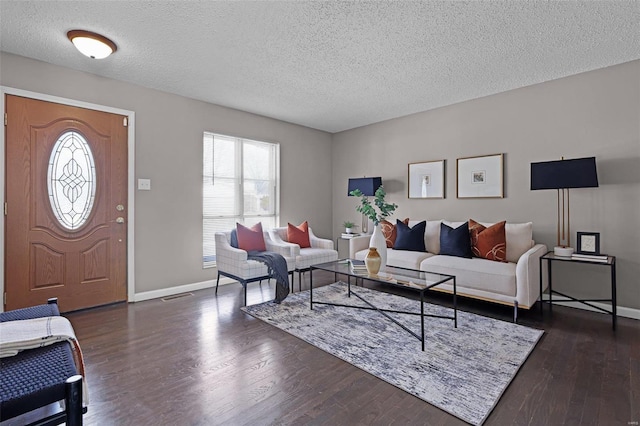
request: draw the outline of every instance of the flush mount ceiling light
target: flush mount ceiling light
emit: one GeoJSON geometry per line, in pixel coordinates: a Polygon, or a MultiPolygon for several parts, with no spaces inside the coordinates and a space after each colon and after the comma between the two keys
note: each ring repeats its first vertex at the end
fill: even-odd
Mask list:
{"type": "Polygon", "coordinates": [[[99,34],[82,30],[72,30],[67,33],[68,38],[81,53],[93,59],[102,59],[107,57],[116,51],[117,47],[113,41],[99,34]]]}

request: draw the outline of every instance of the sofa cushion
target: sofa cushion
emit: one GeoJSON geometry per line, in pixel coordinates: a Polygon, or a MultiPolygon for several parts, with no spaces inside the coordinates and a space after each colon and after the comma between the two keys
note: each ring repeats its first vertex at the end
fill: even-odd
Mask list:
{"type": "Polygon", "coordinates": [[[469,233],[468,223],[466,222],[455,229],[443,223],[441,224],[440,237],[440,255],[447,255],[467,258],[471,258],[472,256],[469,233]]]}
{"type": "Polygon", "coordinates": [[[489,227],[486,227],[470,218],[468,225],[469,227],[471,246],[473,256],[501,262],[506,261],[506,250],[505,221],[499,222],[489,227]]]}
{"type": "Polygon", "coordinates": [[[246,251],[266,251],[266,249],[262,227],[261,222],[259,222],[250,228],[246,227],[239,223],[236,224],[238,247],[239,248],[246,251]]]}
{"type": "Polygon", "coordinates": [[[397,236],[395,243],[393,247],[396,250],[402,250],[426,252],[424,236],[426,225],[426,221],[420,222],[413,227],[410,227],[398,219],[396,222],[397,236]]]}
{"type": "MultiPolygon", "coordinates": [[[[419,270],[421,262],[425,259],[434,255],[427,252],[410,251],[387,249],[387,265],[417,270],[419,270]]],[[[364,260],[367,253],[368,253],[368,249],[359,251],[355,254],[355,258],[359,260],[364,260]]]]}
{"type": "Polygon", "coordinates": [[[316,248],[301,248],[300,253],[296,258],[296,269],[301,270],[307,269],[312,265],[322,263],[331,262],[338,259],[338,252],[332,249],[316,248]]]}
{"type": "Polygon", "coordinates": [[[531,221],[526,223],[507,223],[505,229],[507,250],[506,248],[506,257],[507,261],[517,263],[518,259],[534,245],[532,234],[532,229],[533,225],[531,221]]]}
{"type": "Polygon", "coordinates": [[[433,220],[435,221],[428,220],[425,232],[425,246],[428,252],[435,254],[439,254],[440,250],[440,229],[442,220],[433,220]]]}
{"type": "MultiPolygon", "coordinates": [[[[389,248],[393,248],[395,241],[397,237],[397,232],[396,225],[386,220],[383,220],[380,222],[381,230],[385,238],[387,247],[389,248]]],[[[409,222],[409,218],[407,218],[402,221],[406,226],[409,222]]]]}
{"type": "MultiPolygon", "coordinates": [[[[425,231],[425,247],[428,252],[435,254],[439,254],[440,250],[440,224],[444,221],[440,220],[427,220],[425,231]]],[[[420,221],[409,221],[408,225],[412,227],[420,221]]]]}
{"type": "Polygon", "coordinates": [[[420,269],[429,272],[448,274],[456,276],[456,285],[459,287],[475,289],[516,297],[516,264],[509,262],[497,262],[479,258],[466,259],[466,258],[447,256],[431,256],[421,262],[420,269]]]}
{"type": "MultiPolygon", "coordinates": [[[[511,223],[507,222],[505,228],[506,243],[507,247],[506,252],[506,261],[517,263],[518,259],[528,250],[533,247],[534,243],[532,237],[532,222],[522,223],[511,223]]],[[[462,222],[449,222],[443,220],[443,223],[453,227],[459,226],[462,222]]],[[[495,223],[479,222],[487,228],[495,223]]]]}
{"type": "Polygon", "coordinates": [[[302,248],[307,248],[311,247],[309,235],[308,222],[304,221],[301,225],[297,226],[288,223],[287,228],[287,241],[290,243],[296,244],[302,248]]]}

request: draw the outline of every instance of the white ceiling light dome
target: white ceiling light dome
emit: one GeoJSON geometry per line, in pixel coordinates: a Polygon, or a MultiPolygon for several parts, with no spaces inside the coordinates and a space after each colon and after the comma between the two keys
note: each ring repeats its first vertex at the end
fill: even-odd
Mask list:
{"type": "Polygon", "coordinates": [[[116,51],[117,47],[113,41],[99,34],[83,30],[72,30],[67,33],[67,37],[82,54],[93,59],[102,59],[107,57],[116,51]]]}

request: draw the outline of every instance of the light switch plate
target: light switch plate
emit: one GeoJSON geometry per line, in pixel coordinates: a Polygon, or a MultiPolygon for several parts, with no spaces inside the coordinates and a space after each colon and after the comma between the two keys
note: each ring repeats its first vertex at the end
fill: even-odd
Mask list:
{"type": "Polygon", "coordinates": [[[151,180],[149,179],[138,179],[138,190],[151,190],[151,180]]]}

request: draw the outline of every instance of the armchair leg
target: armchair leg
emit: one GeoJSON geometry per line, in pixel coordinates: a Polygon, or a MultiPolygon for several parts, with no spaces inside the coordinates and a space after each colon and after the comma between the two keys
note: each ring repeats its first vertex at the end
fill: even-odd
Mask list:
{"type": "Polygon", "coordinates": [[[518,302],[516,301],[514,301],[514,305],[513,320],[514,323],[517,323],[518,311],[518,302]]]}
{"type": "Polygon", "coordinates": [[[294,271],[290,271],[289,273],[290,277],[290,281],[291,293],[295,292],[294,291],[294,271]]]}
{"type": "Polygon", "coordinates": [[[303,272],[302,271],[298,271],[299,285],[299,291],[301,291],[302,279],[303,272]]]}
{"type": "Polygon", "coordinates": [[[220,278],[220,274],[218,271],[216,285],[215,293],[217,296],[218,287],[220,278]]]}
{"type": "Polygon", "coordinates": [[[242,284],[244,291],[244,302],[243,306],[246,306],[247,302],[247,284],[248,283],[244,282],[242,284]]]}

